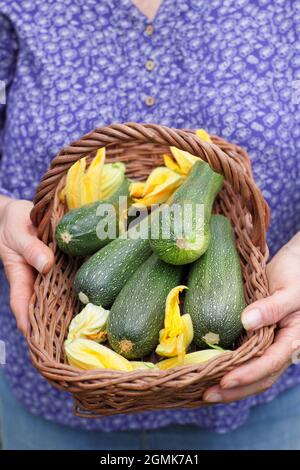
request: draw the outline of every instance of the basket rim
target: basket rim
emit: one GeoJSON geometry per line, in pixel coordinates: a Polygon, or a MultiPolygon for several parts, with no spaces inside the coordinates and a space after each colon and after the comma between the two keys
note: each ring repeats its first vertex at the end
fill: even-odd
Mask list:
{"type": "MultiPolygon", "coordinates": [[[[44,367],[49,367],[49,373],[45,374],[49,377],[51,374],[50,370],[58,366],[63,370],[64,374],[67,370],[71,373],[70,377],[64,376],[64,381],[70,383],[75,383],[87,381],[99,380],[99,376],[100,371],[103,379],[107,378],[112,379],[123,379],[124,377],[132,379],[151,379],[159,377],[162,378],[168,377],[176,378],[177,376],[195,373],[197,379],[202,371],[209,365],[213,368],[215,362],[220,364],[220,359],[228,365],[239,355],[243,346],[252,346],[251,358],[255,357],[253,350],[258,350],[257,356],[260,356],[261,344],[258,339],[266,333],[265,347],[268,347],[272,342],[275,325],[263,327],[257,330],[240,346],[234,350],[229,350],[202,363],[176,366],[169,369],[161,370],[157,368],[139,369],[131,371],[123,371],[106,368],[90,370],[81,370],[68,364],[44,358],[39,364],[43,363],[44,367]],[[254,346],[257,341],[257,347],[254,346]]],[[[34,351],[40,351],[34,341],[30,337],[30,331],[28,331],[26,336],[27,342],[31,345],[30,354],[35,363],[35,357],[34,351]]],[[[58,371],[56,368],[56,373],[53,373],[53,376],[57,376],[58,371]]],[[[222,368],[225,366],[222,362],[222,368]]],[[[40,354],[38,354],[41,359],[42,357],[40,354]]]]}
{"type": "MultiPolygon", "coordinates": [[[[269,208],[260,190],[253,179],[250,160],[246,152],[236,145],[228,142],[217,136],[211,136],[214,143],[204,142],[191,129],[180,130],[154,124],[126,123],[128,124],[118,124],[96,129],[79,140],[62,149],[52,161],[49,170],[45,173],[37,190],[31,215],[32,221],[37,227],[39,237],[55,252],[55,245],[52,241],[51,221],[54,198],[59,183],[66,173],[71,164],[102,146],[113,146],[119,143],[126,144],[134,142],[138,144],[149,143],[160,146],[169,146],[174,145],[184,150],[188,149],[208,162],[213,168],[228,177],[229,184],[233,181],[232,188],[249,202],[248,210],[251,215],[256,214],[257,227],[262,229],[262,236],[256,240],[251,240],[251,252],[256,260],[264,269],[268,254],[265,234],[269,221],[269,208]],[[235,152],[243,158],[236,158],[235,152]]],[[[166,370],[154,369],[139,369],[127,372],[110,369],[81,370],[48,356],[46,349],[41,347],[41,336],[36,324],[34,303],[38,298],[38,289],[42,280],[51,275],[51,271],[47,274],[38,274],[35,282],[33,295],[30,302],[29,317],[29,328],[26,336],[33,364],[51,383],[76,395],[87,393],[105,387],[108,380],[110,384],[124,384],[124,389],[144,390],[150,388],[155,378],[157,383],[172,389],[172,379],[186,379],[179,383],[184,387],[202,379],[218,375],[222,377],[224,373],[254,357],[261,355],[273,342],[275,325],[267,326],[253,332],[244,333],[245,342],[234,350],[225,352],[201,364],[192,364],[177,366],[166,370]]]]}
{"type": "Polygon", "coordinates": [[[127,122],[97,128],[91,132],[84,135],[80,139],[61,149],[51,162],[49,169],[44,174],[38,187],[33,201],[34,205],[31,212],[31,218],[33,225],[37,227],[37,232],[42,241],[48,241],[49,235],[47,228],[49,224],[55,189],[58,181],[73,163],[80,158],[87,156],[93,151],[103,146],[109,146],[133,142],[158,144],[164,146],[176,146],[190,152],[206,161],[217,172],[226,175],[230,181],[236,185],[236,190],[241,190],[248,205],[254,208],[255,219],[253,223],[253,244],[259,246],[263,253],[266,245],[266,231],[270,222],[270,209],[261,192],[253,178],[251,168],[251,163],[247,153],[236,144],[232,144],[217,136],[213,136],[212,142],[206,142],[200,139],[193,130],[173,128],[157,124],[127,122]],[[221,147],[221,142],[225,150],[226,146],[234,146],[244,156],[243,160],[239,161],[233,158],[229,159],[221,147]],[[243,181],[235,184],[237,173],[243,181]]]}

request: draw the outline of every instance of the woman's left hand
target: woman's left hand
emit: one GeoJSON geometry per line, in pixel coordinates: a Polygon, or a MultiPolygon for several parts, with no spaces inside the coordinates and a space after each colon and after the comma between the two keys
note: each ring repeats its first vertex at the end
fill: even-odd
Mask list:
{"type": "Polygon", "coordinates": [[[247,307],[242,314],[242,322],[245,329],[250,330],[255,330],[261,327],[278,323],[278,328],[274,342],[261,357],[253,359],[246,364],[226,374],[222,379],[220,385],[212,387],[205,392],[204,399],[208,402],[231,402],[267,390],[293,361],[294,357],[300,356],[300,237],[300,232],[281,249],[267,266],[267,275],[269,283],[270,297],[255,302],[247,307]]]}

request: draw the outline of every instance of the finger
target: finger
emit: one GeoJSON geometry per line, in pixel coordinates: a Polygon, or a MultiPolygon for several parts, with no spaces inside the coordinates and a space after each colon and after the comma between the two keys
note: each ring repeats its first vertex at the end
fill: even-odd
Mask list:
{"type": "MultiPolygon", "coordinates": [[[[10,210],[6,215],[6,230],[3,231],[1,240],[6,250],[13,250],[23,257],[30,265],[40,272],[44,273],[48,271],[53,264],[54,260],[54,256],[51,250],[41,241],[36,237],[36,229],[32,224],[29,215],[32,205],[29,201],[18,201],[18,203],[12,204],[14,203],[9,204],[10,210]]],[[[5,258],[5,250],[3,250],[2,257],[5,258]]]]}
{"type": "Polygon", "coordinates": [[[268,377],[256,382],[249,385],[226,390],[222,389],[220,386],[216,386],[212,387],[205,392],[203,396],[204,400],[211,403],[216,403],[218,402],[227,403],[243,399],[245,398],[267,390],[275,383],[277,379],[280,374],[276,375],[278,376],[268,377]]]}
{"type": "Polygon", "coordinates": [[[256,301],[245,309],[241,318],[243,325],[246,330],[255,330],[264,326],[275,324],[287,315],[299,309],[300,305],[299,291],[298,282],[285,289],[279,290],[275,292],[269,297],[256,301]]]}
{"type": "Polygon", "coordinates": [[[48,272],[54,262],[54,257],[53,253],[47,245],[46,245],[36,237],[30,234],[24,233],[17,238],[16,243],[16,249],[19,254],[24,257],[25,260],[38,271],[42,273],[48,272]]]}
{"type": "Polygon", "coordinates": [[[281,329],[277,334],[274,342],[265,352],[260,358],[256,358],[230,372],[223,377],[221,381],[221,387],[225,389],[241,386],[246,386],[263,379],[275,376],[285,367],[291,363],[292,357],[294,351],[293,346],[300,337],[300,327],[293,325],[293,327],[285,328],[281,329]]]}
{"type": "Polygon", "coordinates": [[[32,295],[35,276],[33,270],[18,254],[14,255],[14,259],[4,264],[5,270],[10,286],[10,306],[15,316],[18,327],[25,335],[28,327],[29,302],[32,295]]]}

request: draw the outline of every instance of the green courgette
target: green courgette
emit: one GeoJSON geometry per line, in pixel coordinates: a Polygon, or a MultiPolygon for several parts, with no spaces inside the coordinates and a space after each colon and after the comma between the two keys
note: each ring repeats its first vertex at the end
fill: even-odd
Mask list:
{"type": "Polygon", "coordinates": [[[100,305],[105,308],[109,308],[126,282],[136,270],[152,253],[149,242],[148,235],[148,218],[136,226],[146,230],[145,236],[137,236],[135,239],[132,235],[133,231],[137,232],[137,228],[130,229],[127,233],[126,237],[120,237],[110,242],[109,244],[98,251],[82,264],[75,277],[74,288],[82,303],[91,303],[96,305],[100,305]]]}
{"type": "Polygon", "coordinates": [[[242,330],[241,314],[246,305],[245,300],[240,262],[235,243],[234,233],[230,222],[226,217],[219,215],[213,215],[211,219],[211,240],[207,251],[201,258],[191,265],[188,277],[187,289],[184,305],[184,313],[191,314],[194,330],[194,341],[198,346],[205,348],[209,342],[219,345],[224,348],[228,348],[236,341],[242,330]]]}
{"type": "Polygon", "coordinates": [[[113,228],[113,232],[115,232],[117,237],[119,225],[118,220],[119,197],[128,197],[129,193],[130,180],[125,179],[115,193],[108,199],[101,201],[97,201],[72,210],[67,213],[57,225],[55,237],[59,247],[62,251],[70,255],[77,256],[83,256],[92,254],[109,243],[111,240],[108,228],[113,228]],[[99,212],[100,206],[104,204],[110,204],[116,210],[108,212],[102,216],[99,212]],[[97,229],[99,222],[103,228],[104,236],[99,234],[97,229]]]}
{"type": "Polygon", "coordinates": [[[200,161],[194,164],[188,178],[182,186],[175,191],[171,201],[167,201],[171,208],[165,206],[158,212],[153,224],[150,243],[153,250],[162,260],[171,264],[178,265],[187,264],[192,262],[199,258],[206,250],[208,246],[210,238],[210,221],[213,203],[216,196],[220,190],[223,184],[223,176],[213,171],[208,164],[200,161]]]}
{"type": "Polygon", "coordinates": [[[165,304],[167,296],[171,289],[180,283],[181,277],[181,267],[167,264],[160,260],[154,253],[132,276],[120,292],[111,309],[108,324],[108,340],[113,349],[120,354],[129,359],[141,358],[151,352],[157,346],[159,339],[159,331],[163,328],[165,311],[165,304]]]}

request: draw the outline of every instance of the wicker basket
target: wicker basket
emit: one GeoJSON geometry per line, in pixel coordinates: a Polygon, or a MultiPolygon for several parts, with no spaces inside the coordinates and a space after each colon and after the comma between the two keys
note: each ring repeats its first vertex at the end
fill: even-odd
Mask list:
{"type": "Polygon", "coordinates": [[[225,183],[213,209],[229,217],[234,227],[243,273],[245,294],[248,304],[268,295],[265,267],[268,252],[266,244],[266,231],[269,221],[269,209],[260,191],[253,180],[249,158],[244,150],[217,137],[212,137],[213,144],[203,142],[191,130],[178,130],[156,125],[131,123],[113,125],[97,129],[61,151],[53,160],[50,168],[45,174],[38,188],[31,216],[33,223],[37,226],[39,236],[55,253],[56,264],[47,275],[38,275],[30,307],[30,327],[27,338],[33,363],[40,373],[53,385],[72,394],[75,400],[75,413],[80,416],[91,417],[166,408],[198,407],[204,405],[202,398],[203,392],[211,385],[219,382],[224,374],[252,358],[261,354],[273,341],[274,327],[265,327],[251,334],[244,334],[237,349],[222,355],[204,364],[179,367],[164,371],[137,370],[129,373],[107,370],[82,371],[68,365],[65,358],[63,345],[71,319],[79,310],[78,302],[72,292],[72,282],[78,266],[78,261],[63,254],[57,249],[53,235],[55,228],[65,209],[58,196],[68,169],[75,161],[84,156],[91,159],[99,147],[107,146],[107,161],[126,161],[128,176],[143,180],[154,167],[162,163],[162,155],[171,145],[190,152],[208,162],[215,171],[224,175],[225,183]]]}

